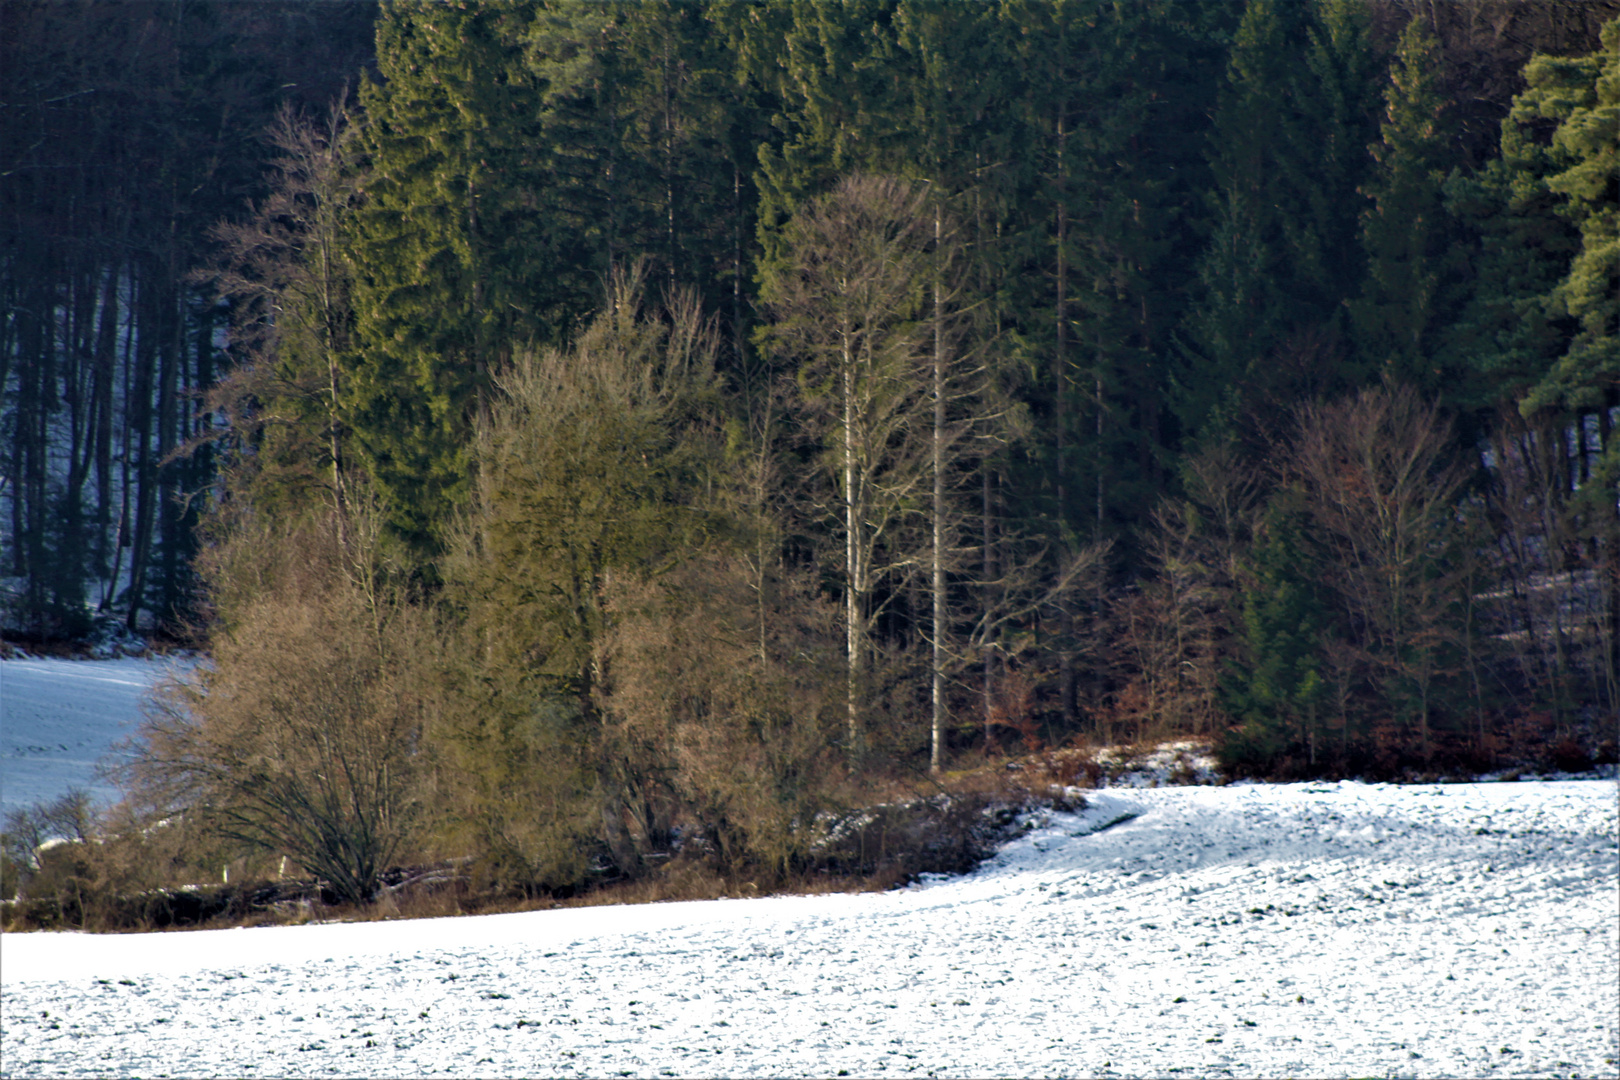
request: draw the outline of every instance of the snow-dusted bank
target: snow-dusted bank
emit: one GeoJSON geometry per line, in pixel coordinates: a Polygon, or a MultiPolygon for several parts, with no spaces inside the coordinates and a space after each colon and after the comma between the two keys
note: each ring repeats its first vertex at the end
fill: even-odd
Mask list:
{"type": "Polygon", "coordinates": [[[121,658],[113,660],[17,659],[0,660],[0,812],[60,797],[73,788],[84,788],[105,804],[117,798],[116,790],[97,778],[96,765],[110,754],[116,743],[133,735],[139,722],[141,699],[158,678],[187,660],[121,658]]]}
{"type": "Polygon", "coordinates": [[[1082,815],[1056,815],[972,875],[889,893],[585,909],[445,920],[106,937],[66,934],[7,935],[0,944],[4,1075],[552,1075],[719,1076],[868,1075],[1615,1076],[1620,1058],[1620,859],[1614,782],[1574,781],[1411,787],[1319,783],[1097,792],[1082,815]]]}

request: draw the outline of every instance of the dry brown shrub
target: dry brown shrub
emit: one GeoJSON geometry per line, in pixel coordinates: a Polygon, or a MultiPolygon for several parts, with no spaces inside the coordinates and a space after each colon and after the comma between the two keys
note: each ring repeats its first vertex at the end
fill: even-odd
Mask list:
{"type": "Polygon", "coordinates": [[[237,535],[217,557],[230,616],[213,636],[211,663],[162,685],[134,744],[136,757],[127,774],[140,804],[155,813],[182,814],[216,835],[270,856],[283,855],[348,899],[368,902],[375,894],[380,874],[408,847],[418,822],[424,759],[423,735],[435,698],[424,657],[435,654],[432,631],[421,611],[387,588],[386,576],[353,544],[354,531],[329,518],[283,530],[237,535]]]}
{"type": "Polygon", "coordinates": [[[631,841],[651,847],[650,828],[660,820],[680,826],[713,854],[722,875],[751,870],[773,884],[808,860],[821,816],[844,770],[835,746],[841,687],[836,620],[801,585],[783,576],[769,583],[769,603],[759,605],[760,576],[738,558],[716,554],[695,558],[657,581],[615,579],[610,586],[610,627],[597,654],[604,738],[619,787],[617,803],[631,841]],[[668,817],[654,818],[651,808],[660,806],[668,817]]]}

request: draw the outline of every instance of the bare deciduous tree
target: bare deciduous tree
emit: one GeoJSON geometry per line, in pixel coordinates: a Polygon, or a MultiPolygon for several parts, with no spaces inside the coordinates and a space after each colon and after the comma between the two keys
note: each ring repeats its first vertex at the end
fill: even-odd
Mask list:
{"type": "Polygon", "coordinates": [[[803,576],[779,575],[771,588],[763,630],[758,628],[754,567],[725,550],[702,552],[658,580],[616,579],[610,586],[611,625],[598,646],[604,668],[614,674],[598,691],[605,726],[617,744],[641,750],[641,773],[672,801],[688,829],[704,837],[725,870],[745,869],[784,878],[807,863],[818,835],[819,821],[839,780],[834,748],[841,707],[836,615],[803,576]]]}
{"type": "Polygon", "coordinates": [[[552,821],[526,827],[512,805],[512,790],[534,792],[557,810],[549,816],[577,836],[596,833],[621,873],[640,873],[649,853],[668,853],[671,808],[660,782],[662,743],[644,738],[649,729],[617,724],[600,707],[616,676],[601,640],[613,624],[607,601],[615,584],[654,578],[681,565],[716,524],[709,501],[720,431],[715,417],[717,330],[690,296],[670,297],[666,311],[643,308],[644,263],[613,276],[606,306],[570,349],[523,356],[497,382],[503,393],[480,440],[476,498],[454,535],[445,567],[452,599],[465,615],[473,683],[507,682],[486,692],[491,708],[460,716],[448,737],[470,769],[506,774],[510,759],[532,761],[550,752],[551,779],[506,786],[468,783],[467,823],[484,845],[497,838],[519,865],[559,864],[542,839],[552,821]],[[596,802],[596,822],[582,830],[577,823],[581,802],[596,802]],[[569,771],[595,772],[583,785],[569,771]]]}
{"type": "Polygon", "coordinates": [[[347,430],[342,418],[345,381],[339,358],[351,341],[350,273],[342,252],[344,218],[361,196],[345,102],[340,99],[317,121],[284,106],[265,138],[279,154],[271,163],[271,192],[243,221],[218,223],[212,233],[220,248],[217,267],[197,273],[233,303],[233,342],[240,351],[239,364],[208,393],[208,406],[226,419],[228,426],[201,432],[199,442],[231,437],[253,440],[259,448],[253,456],[260,471],[275,473],[281,483],[314,485],[327,491],[343,517],[348,496],[347,430]]]}
{"type": "Polygon", "coordinates": [[[847,672],[847,729],[852,748],[860,738],[864,687],[874,624],[901,582],[919,570],[918,553],[899,546],[897,533],[916,522],[929,482],[931,402],[926,306],[929,295],[933,227],[924,188],[891,178],[857,175],[804,208],[783,231],[788,263],[770,268],[763,290],[775,317],[776,343],[803,361],[799,371],[800,400],[808,422],[824,441],[823,465],[833,482],[833,506],[842,540],[847,672]]]}
{"type": "Polygon", "coordinates": [[[1337,592],[1392,709],[1416,719],[1422,756],[1431,757],[1432,691],[1458,641],[1460,605],[1464,602],[1457,538],[1458,495],[1465,476],[1449,450],[1449,430],[1434,406],[1425,404],[1412,389],[1370,389],[1329,406],[1307,406],[1298,413],[1298,431],[1285,469],[1303,485],[1310,511],[1334,557],[1337,592]]]}
{"type": "Polygon", "coordinates": [[[328,519],[260,536],[255,556],[267,563],[267,578],[214,635],[211,663],[163,686],[138,734],[128,778],[139,801],[159,811],[195,816],[218,834],[266,852],[282,852],[348,900],[365,903],[374,897],[382,874],[412,837],[420,805],[417,782],[424,730],[434,696],[416,659],[433,651],[417,610],[393,598],[369,592],[353,579],[337,525],[328,519]]]}

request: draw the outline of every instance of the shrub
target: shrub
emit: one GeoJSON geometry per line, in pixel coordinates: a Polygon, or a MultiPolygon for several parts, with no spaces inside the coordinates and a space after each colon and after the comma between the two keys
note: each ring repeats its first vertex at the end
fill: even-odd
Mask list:
{"type": "MultiPolygon", "coordinates": [[[[610,591],[611,628],[598,652],[605,773],[621,786],[613,796],[622,807],[655,805],[661,800],[713,849],[725,874],[745,868],[779,879],[804,866],[815,838],[817,817],[833,803],[833,789],[844,777],[843,757],[835,746],[843,691],[835,616],[789,576],[770,583],[771,602],[761,612],[750,570],[742,561],[718,553],[693,559],[657,581],[615,580],[610,591]]],[[[643,841],[656,823],[645,816],[633,824],[643,841]]]]}
{"type": "MultiPolygon", "coordinates": [[[[238,581],[222,583],[235,591],[228,621],[215,630],[211,664],[161,685],[135,743],[136,758],[128,773],[140,801],[159,813],[182,813],[215,835],[267,854],[283,853],[345,898],[362,903],[374,897],[380,876],[410,839],[417,821],[425,720],[434,696],[419,658],[432,653],[431,635],[420,612],[383,588],[355,545],[353,524],[330,517],[281,531],[235,538],[234,545],[259,545],[258,588],[247,589],[238,581]]],[[[238,549],[233,565],[252,564],[238,549]]]]}

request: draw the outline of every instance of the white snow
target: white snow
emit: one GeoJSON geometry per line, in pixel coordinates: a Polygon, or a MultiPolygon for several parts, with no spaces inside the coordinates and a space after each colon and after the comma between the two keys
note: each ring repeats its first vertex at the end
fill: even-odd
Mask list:
{"type": "Polygon", "coordinates": [[[1406,787],[1341,782],[1089,792],[1086,812],[1054,815],[972,875],[885,893],[581,909],[441,920],[122,936],[27,934],[0,939],[0,1045],[3,1076],[141,1075],[778,1076],[884,1075],[1495,1076],[1613,1076],[1620,1072],[1620,871],[1615,782],[1588,780],[1406,787]]]}
{"type": "Polygon", "coordinates": [[[116,743],[133,735],[140,720],[140,700],[157,679],[185,660],[123,658],[114,660],[14,659],[0,660],[0,813],[59,798],[73,788],[85,788],[103,804],[117,798],[116,789],[97,778],[96,765],[111,754],[116,743]]]}
{"type": "Polygon", "coordinates": [[[1108,777],[1107,786],[1156,787],[1171,783],[1213,784],[1219,781],[1218,767],[1208,740],[1184,740],[1161,743],[1148,749],[1107,747],[1101,748],[1092,755],[1108,777]]]}

